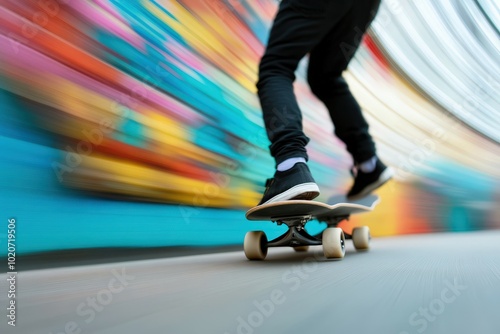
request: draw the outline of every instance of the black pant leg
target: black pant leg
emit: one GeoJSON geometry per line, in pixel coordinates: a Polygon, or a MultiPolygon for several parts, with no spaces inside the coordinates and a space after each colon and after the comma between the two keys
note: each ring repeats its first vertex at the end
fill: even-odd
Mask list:
{"type": "Polygon", "coordinates": [[[308,73],[308,80],[313,92],[326,106],[329,112],[335,128],[335,133],[346,145],[347,150],[352,155],[355,162],[362,162],[376,155],[375,145],[369,133],[369,126],[364,118],[360,107],[342,76],[342,72],[346,69],[355,52],[359,46],[366,30],[376,14],[381,0],[357,0],[355,5],[322,40],[311,52],[308,73]]]}
{"type": "Polygon", "coordinates": [[[270,150],[277,164],[291,157],[303,157],[307,160],[307,153],[305,147],[309,139],[304,133],[302,127],[302,116],[293,91],[294,73],[300,60],[316,46],[320,43],[334,25],[339,21],[352,5],[351,0],[283,0],[275,19],[271,30],[267,47],[259,66],[259,80],[257,84],[258,92],[268,137],[271,141],[270,150]]]}

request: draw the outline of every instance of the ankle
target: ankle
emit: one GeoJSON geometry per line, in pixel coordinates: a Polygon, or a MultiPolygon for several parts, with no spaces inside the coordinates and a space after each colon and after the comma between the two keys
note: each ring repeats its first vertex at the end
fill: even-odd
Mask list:
{"type": "Polygon", "coordinates": [[[364,173],[372,173],[376,168],[377,158],[378,157],[374,156],[373,157],[359,164],[358,165],[359,170],[360,170],[364,173]]]}
{"type": "Polygon", "coordinates": [[[294,167],[296,163],[303,162],[301,163],[306,163],[306,162],[305,158],[299,157],[293,157],[295,158],[291,158],[287,159],[279,164],[278,163],[277,170],[281,172],[286,171],[294,167]]]}

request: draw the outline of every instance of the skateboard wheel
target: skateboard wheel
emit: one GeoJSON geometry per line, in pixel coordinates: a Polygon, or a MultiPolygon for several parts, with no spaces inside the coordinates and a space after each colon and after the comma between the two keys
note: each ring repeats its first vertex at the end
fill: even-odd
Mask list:
{"type": "Polygon", "coordinates": [[[345,237],[343,232],[341,228],[331,227],[324,230],[322,235],[323,251],[326,258],[343,258],[345,254],[345,237]]]}
{"type": "Polygon", "coordinates": [[[249,260],[264,260],[267,254],[268,247],[267,244],[267,237],[263,231],[251,231],[246,233],[244,241],[244,252],[246,256],[249,260]]]}
{"type": "Polygon", "coordinates": [[[305,245],[307,246],[299,246],[293,247],[296,252],[307,252],[309,248],[309,246],[305,245]]]}
{"type": "Polygon", "coordinates": [[[368,226],[361,226],[363,227],[358,227],[353,229],[352,234],[352,238],[354,247],[358,250],[365,250],[369,249],[370,234],[370,230],[368,226]]]}

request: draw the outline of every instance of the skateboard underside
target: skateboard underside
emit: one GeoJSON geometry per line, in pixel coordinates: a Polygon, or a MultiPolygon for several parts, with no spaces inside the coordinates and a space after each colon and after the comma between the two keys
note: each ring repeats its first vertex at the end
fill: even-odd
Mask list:
{"type": "Polygon", "coordinates": [[[340,259],[344,257],[345,253],[345,239],[352,239],[354,247],[358,250],[368,250],[371,237],[368,226],[357,227],[353,229],[352,234],[345,233],[337,224],[348,217],[336,217],[335,223],[327,223],[328,227],[321,233],[313,235],[309,234],[305,229],[305,225],[313,219],[311,215],[280,218],[276,220],[276,224],[286,224],[289,228],[284,234],[272,240],[268,241],[267,237],[263,231],[251,231],[246,234],[244,242],[244,250],[246,257],[250,260],[264,260],[266,256],[269,247],[292,247],[297,251],[307,251],[309,246],[318,246],[322,245],[325,257],[329,259],[340,259]]]}
{"type": "Polygon", "coordinates": [[[354,228],[351,234],[345,233],[341,228],[337,227],[340,222],[348,219],[352,214],[371,211],[378,202],[378,197],[372,196],[362,203],[336,203],[331,205],[313,201],[305,201],[299,200],[268,204],[250,209],[246,215],[248,220],[270,220],[280,225],[284,224],[288,226],[287,232],[272,240],[268,241],[264,231],[249,231],[245,237],[244,246],[245,254],[249,260],[263,260],[266,256],[268,247],[292,247],[298,251],[306,250],[310,246],[317,246],[322,245],[324,253],[327,258],[343,258],[345,253],[345,239],[352,239],[354,246],[357,250],[368,250],[370,238],[369,228],[365,226],[354,228]],[[307,232],[305,227],[308,222],[315,219],[327,223],[327,228],[321,233],[312,235],[307,232]]]}
{"type": "MultiPolygon", "coordinates": [[[[305,226],[308,222],[314,219],[313,215],[301,215],[303,216],[281,217],[277,217],[275,221],[278,225],[286,224],[288,228],[287,232],[280,236],[272,240],[267,243],[268,247],[282,247],[286,246],[295,247],[315,245],[322,245],[322,233],[311,235],[306,231],[305,226]]],[[[336,216],[330,218],[336,221],[328,223],[328,227],[337,227],[338,223],[345,219],[349,219],[349,216],[340,217],[336,216]]],[[[350,239],[351,235],[344,232],[345,239],[350,239]]]]}

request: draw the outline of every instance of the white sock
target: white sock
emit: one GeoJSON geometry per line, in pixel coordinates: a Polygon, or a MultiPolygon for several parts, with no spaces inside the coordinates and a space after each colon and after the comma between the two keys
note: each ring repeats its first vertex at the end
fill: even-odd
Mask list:
{"type": "Polygon", "coordinates": [[[277,166],[277,170],[281,172],[291,169],[296,163],[301,162],[306,163],[306,162],[305,158],[299,157],[295,158],[290,158],[284,161],[277,166]]]}
{"type": "Polygon", "coordinates": [[[363,173],[369,173],[373,172],[376,166],[377,157],[375,155],[374,157],[359,164],[359,167],[363,173]]]}

